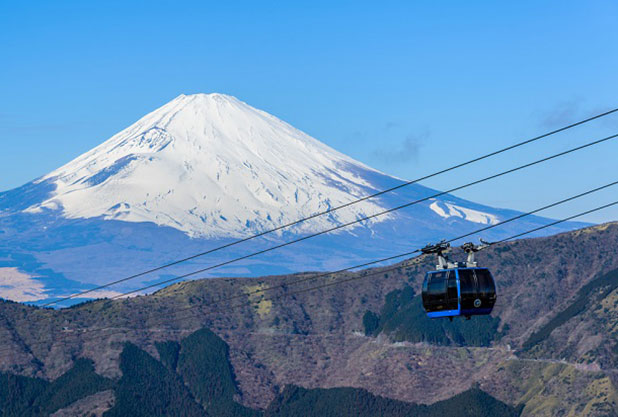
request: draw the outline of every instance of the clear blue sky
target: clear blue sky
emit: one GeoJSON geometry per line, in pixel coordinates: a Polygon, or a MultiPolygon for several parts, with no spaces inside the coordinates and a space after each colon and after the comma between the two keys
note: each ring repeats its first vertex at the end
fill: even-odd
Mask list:
{"type": "MultiPolygon", "coordinates": [[[[618,105],[618,3],[613,0],[586,1],[350,2],[211,2],[115,1],[87,2],[55,1],[5,2],[0,9],[0,191],[13,188],[46,173],[86,151],[181,93],[218,92],[230,94],[277,116],[343,152],[385,172],[410,179],[618,105]]],[[[532,170],[462,192],[459,196],[492,205],[525,210],[617,179],[618,141],[532,170]]],[[[593,125],[426,184],[441,189],[618,131],[618,115],[593,125]]],[[[618,197],[618,189],[547,214],[558,217],[618,197]]],[[[618,220],[618,209],[587,218],[592,221],[618,220]]]]}

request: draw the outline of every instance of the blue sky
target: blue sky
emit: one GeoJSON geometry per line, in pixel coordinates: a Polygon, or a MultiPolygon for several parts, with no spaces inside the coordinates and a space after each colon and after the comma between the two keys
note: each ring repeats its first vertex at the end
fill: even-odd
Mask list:
{"type": "MultiPolygon", "coordinates": [[[[69,2],[6,2],[0,9],[0,145],[0,191],[13,188],[46,173],[76,157],[181,93],[218,92],[230,94],[277,116],[339,150],[389,174],[411,179],[618,105],[618,2],[600,1],[437,2],[170,2],[69,2]]],[[[618,154],[618,140],[555,162],[458,193],[461,197],[496,206],[526,210],[618,179],[614,168],[618,154]]],[[[618,132],[618,115],[454,174],[434,179],[425,185],[443,189],[601,137],[618,132]]],[[[614,199],[618,193],[614,190],[547,213],[558,218],[614,199]]],[[[618,220],[618,210],[610,210],[586,218],[591,221],[618,220]]]]}

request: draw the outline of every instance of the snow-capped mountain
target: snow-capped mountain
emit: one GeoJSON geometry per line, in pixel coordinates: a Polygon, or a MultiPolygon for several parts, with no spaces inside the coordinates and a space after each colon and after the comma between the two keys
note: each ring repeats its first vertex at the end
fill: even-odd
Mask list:
{"type": "MultiPolygon", "coordinates": [[[[56,188],[49,198],[26,209],[33,214],[45,208],[61,209],[66,218],[86,218],[99,217],[130,222],[149,222],[178,229],[193,237],[243,237],[248,234],[285,224],[363,196],[376,188],[357,172],[372,169],[338,152],[278,119],[229,96],[218,94],[197,94],[189,96],[182,95],[141,119],[91,151],[45,176],[37,182],[50,181],[56,188]]],[[[324,216],[299,225],[295,232],[305,232],[325,228],[337,222],[347,222],[383,209],[379,202],[367,201],[328,217],[324,216]]]]}
{"type": "MultiPolygon", "coordinates": [[[[68,294],[129,275],[294,221],[402,183],[400,179],[383,174],[327,146],[282,121],[235,98],[220,94],[182,95],[149,114],[84,155],[41,178],[0,195],[0,296],[21,301],[35,301],[68,294]]],[[[341,268],[416,248],[428,242],[457,236],[519,214],[515,212],[481,205],[446,195],[279,250],[213,271],[209,276],[252,275],[341,268]]],[[[272,234],[110,289],[95,296],[108,296],[262,249],[435,194],[436,190],[415,184],[294,226],[278,234],[272,234]]],[[[541,217],[529,217],[483,233],[485,239],[499,239],[549,222],[541,217]]],[[[547,234],[578,227],[583,224],[571,223],[543,230],[547,234]]]]}

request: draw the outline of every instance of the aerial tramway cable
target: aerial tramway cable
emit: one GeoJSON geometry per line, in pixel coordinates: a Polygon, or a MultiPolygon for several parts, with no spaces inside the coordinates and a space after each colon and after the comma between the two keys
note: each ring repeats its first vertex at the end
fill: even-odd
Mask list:
{"type": "MultiPolygon", "coordinates": [[[[229,297],[221,298],[207,304],[209,306],[217,306],[223,303],[239,298],[249,297],[272,290],[285,288],[305,282],[311,281],[360,268],[378,264],[421,253],[421,248],[411,251],[334,271],[319,274],[293,281],[229,297]]],[[[553,207],[602,190],[618,184],[618,181],[610,183],[547,205],[513,217],[492,225],[487,226],[445,241],[445,243],[451,243],[522,218],[553,207]]],[[[399,264],[395,266],[380,269],[357,276],[337,280],[270,298],[271,301],[277,299],[346,283],[408,267],[420,262],[424,259],[419,257],[412,260],[406,265],[399,264]]],[[[501,243],[553,226],[617,205],[618,201],[614,201],[567,217],[514,235],[495,242],[489,243],[488,247],[501,243]]],[[[63,333],[64,336],[109,330],[116,330],[118,334],[124,332],[128,329],[120,330],[116,327],[103,327],[97,328],[77,329],[78,332],[63,333]]],[[[166,317],[162,320],[156,321],[150,325],[159,325],[171,320],[181,320],[191,318],[192,315],[180,317],[166,317]]],[[[236,308],[254,304],[262,300],[251,300],[235,305],[227,305],[228,308],[236,308]]],[[[199,304],[176,310],[176,314],[205,307],[199,304]]],[[[40,341],[30,345],[45,344],[49,342],[40,341]]],[[[9,349],[0,350],[0,352],[13,350],[9,349]]],[[[129,329],[138,331],[143,329],[129,329]]]]}
{"type": "Polygon", "coordinates": [[[268,234],[288,228],[301,223],[321,216],[385,194],[457,169],[525,145],[538,141],[542,139],[587,123],[614,113],[618,111],[618,107],[580,121],[520,142],[467,161],[436,172],[369,195],[349,202],[292,222],[225,244],[191,256],[187,257],[123,278],[86,290],[42,304],[41,306],[48,306],[73,299],[93,292],[152,273],[234,246],[268,234]]]}
{"type": "MultiPolygon", "coordinates": [[[[448,244],[494,228],[520,219],[557,206],[580,198],[611,187],[618,184],[618,181],[607,184],[547,205],[528,212],[523,213],[502,221],[476,230],[442,242],[448,244]]],[[[417,249],[412,251],[353,266],[308,277],[288,283],[281,284],[276,286],[257,290],[253,293],[250,292],[227,299],[218,301],[219,302],[228,301],[235,298],[251,295],[300,283],[307,281],[314,280],[331,275],[366,267],[421,253],[421,249],[417,249]]],[[[518,237],[551,227],[569,220],[558,220],[548,224],[540,226],[534,229],[488,244],[487,246],[503,242],[518,237]]],[[[128,292],[116,296],[110,299],[117,299],[131,294],[134,292],[128,292]]],[[[606,208],[614,204],[605,206],[601,206],[598,210],[606,208]]],[[[586,212],[585,213],[574,216],[579,217],[590,213],[586,212]]]]}
{"type": "MultiPolygon", "coordinates": [[[[112,297],[113,299],[122,297],[174,282],[202,273],[266,253],[322,235],[390,213],[399,210],[475,185],[542,163],[613,139],[618,138],[618,134],[614,134],[579,146],[505,171],[459,186],[392,208],[339,225],[308,235],[239,257],[184,274],[138,288],[112,297]]],[[[49,306],[64,301],[129,280],[129,277],[125,279],[111,282],[76,294],[43,304],[41,306],[49,306]]]]}

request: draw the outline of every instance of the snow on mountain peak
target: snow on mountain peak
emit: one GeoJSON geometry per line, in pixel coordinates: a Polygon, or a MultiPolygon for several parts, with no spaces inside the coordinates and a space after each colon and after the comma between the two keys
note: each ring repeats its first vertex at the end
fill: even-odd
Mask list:
{"type": "MultiPolygon", "coordinates": [[[[62,208],[64,216],[70,218],[99,217],[134,222],[153,222],[159,225],[170,226],[196,237],[239,237],[296,220],[365,195],[376,188],[362,177],[359,172],[375,171],[327,146],[268,113],[254,108],[232,96],[214,93],[206,94],[181,95],[149,114],[100,145],[39,180],[53,182],[57,188],[50,198],[27,209],[30,213],[46,208],[62,208]]],[[[297,231],[320,229],[339,222],[346,222],[381,209],[378,202],[367,201],[329,216],[324,216],[298,226],[297,231]]]]}

